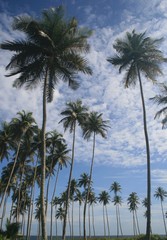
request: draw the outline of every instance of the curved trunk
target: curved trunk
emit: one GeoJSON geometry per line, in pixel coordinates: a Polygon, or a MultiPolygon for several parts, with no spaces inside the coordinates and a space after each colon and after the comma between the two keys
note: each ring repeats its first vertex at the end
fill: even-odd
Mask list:
{"type": "Polygon", "coordinates": [[[42,144],[42,150],[41,165],[42,169],[41,170],[41,186],[40,190],[41,206],[41,220],[42,236],[42,240],[47,240],[46,227],[45,207],[45,178],[46,160],[46,143],[45,139],[46,125],[46,121],[47,117],[46,112],[46,96],[47,78],[47,71],[46,74],[44,83],[43,96],[43,113],[42,130],[42,140],[41,138],[42,144]]]}
{"type": "Polygon", "coordinates": [[[76,121],[74,124],[73,134],[73,138],[72,153],[71,166],[69,176],[67,191],[66,201],[65,210],[65,215],[63,221],[63,226],[62,239],[65,240],[66,234],[67,217],[68,207],[69,203],[70,193],[71,182],[73,169],[74,161],[74,157],[75,141],[75,135],[76,125],[76,121]]]}
{"type": "Polygon", "coordinates": [[[17,161],[20,149],[21,143],[21,139],[18,144],[17,150],[13,165],[12,169],[10,173],[10,174],[6,187],[0,203],[0,209],[1,207],[1,206],[3,202],[7,192],[10,184],[11,182],[11,181],[14,171],[17,161]]]}
{"type": "Polygon", "coordinates": [[[92,177],[93,167],[94,161],[95,145],[95,133],[94,131],[93,142],[93,147],[92,158],[90,172],[88,186],[88,188],[85,201],[84,206],[83,221],[84,239],[86,240],[86,210],[88,198],[90,190],[91,183],[92,177]]]}
{"type": "Polygon", "coordinates": [[[148,200],[147,209],[147,219],[146,234],[147,240],[150,240],[151,238],[151,204],[151,176],[150,159],[150,150],[148,134],[147,129],[146,113],[144,97],[142,83],[140,73],[137,65],[137,70],[139,81],[142,104],[143,112],[143,117],[144,131],[146,147],[147,161],[147,202],[148,200]]]}

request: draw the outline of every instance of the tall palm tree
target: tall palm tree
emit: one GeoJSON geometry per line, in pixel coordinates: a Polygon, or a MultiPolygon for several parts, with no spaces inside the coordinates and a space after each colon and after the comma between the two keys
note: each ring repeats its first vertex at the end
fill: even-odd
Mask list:
{"type": "Polygon", "coordinates": [[[158,187],[155,192],[154,196],[156,199],[160,199],[161,204],[161,208],[163,220],[165,231],[165,232],[167,236],[167,231],[165,219],[165,215],[163,207],[163,202],[166,197],[167,197],[167,193],[162,187],[158,187]]]}
{"type": "Polygon", "coordinates": [[[165,61],[162,53],[157,47],[160,42],[160,39],[154,39],[147,37],[145,32],[137,34],[134,29],[131,33],[127,32],[124,39],[117,39],[113,46],[117,52],[117,53],[114,57],[110,57],[106,60],[115,66],[119,66],[119,72],[121,73],[122,70],[126,70],[126,72],[124,80],[124,84],[126,88],[132,85],[136,85],[137,81],[139,82],[139,85],[141,97],[143,113],[143,120],[145,140],[146,145],[147,163],[147,195],[148,203],[147,212],[148,210],[146,231],[147,239],[150,240],[151,224],[151,181],[150,158],[150,151],[148,134],[147,129],[147,123],[145,103],[141,74],[147,77],[145,78],[152,80],[154,83],[156,76],[163,73],[160,68],[160,64],[165,61]]]}
{"type": "Polygon", "coordinates": [[[117,238],[119,235],[119,228],[122,236],[123,235],[122,231],[120,215],[119,205],[121,205],[122,201],[121,197],[116,194],[119,192],[121,192],[121,185],[117,182],[115,180],[115,183],[114,181],[110,187],[110,191],[113,191],[114,192],[114,196],[113,200],[114,204],[116,207],[116,213],[117,229],[117,238]]]}
{"type": "Polygon", "coordinates": [[[132,212],[133,216],[133,225],[134,237],[137,233],[137,231],[140,235],[139,225],[138,223],[137,212],[139,201],[139,197],[138,197],[136,192],[132,192],[129,196],[127,200],[128,202],[130,212],[132,212]]]}
{"type": "Polygon", "coordinates": [[[107,205],[108,203],[109,205],[110,200],[110,196],[108,192],[106,191],[102,191],[99,195],[99,196],[98,198],[99,202],[103,204],[103,214],[104,230],[104,235],[106,238],[106,230],[105,219],[105,215],[106,217],[108,229],[108,236],[110,237],[109,221],[108,220],[107,205]]]}
{"type": "Polygon", "coordinates": [[[108,125],[109,121],[103,120],[102,115],[102,113],[95,112],[91,111],[93,112],[90,112],[88,117],[85,122],[83,126],[83,138],[89,140],[92,136],[93,134],[93,141],[92,156],[90,170],[89,177],[88,188],[85,201],[84,208],[83,218],[84,224],[84,239],[86,239],[86,208],[89,194],[92,178],[93,167],[94,161],[95,149],[96,135],[100,135],[101,137],[106,138],[107,128],[110,126],[108,125]]]}
{"type": "MultiPolygon", "coordinates": [[[[74,18],[67,20],[61,7],[57,8],[51,8],[42,12],[42,18],[35,19],[29,16],[20,16],[15,18],[13,22],[13,29],[23,31],[25,38],[22,40],[8,41],[1,44],[1,49],[8,50],[15,52],[6,68],[13,70],[6,76],[14,76],[18,74],[20,75],[14,82],[14,87],[19,87],[26,86],[26,88],[30,88],[35,87],[41,83],[43,88],[43,108],[42,131],[42,159],[41,190],[42,214],[42,235],[43,239],[47,239],[46,230],[45,207],[44,195],[45,171],[45,157],[46,153],[45,138],[46,121],[47,117],[46,106],[46,102],[51,102],[53,98],[54,89],[60,80],[67,82],[72,89],[76,89],[79,85],[76,79],[76,75],[79,71],[85,74],[93,74],[82,53],[87,53],[89,50],[89,45],[86,40],[90,36],[91,32],[85,29],[78,28],[77,20],[74,18]]],[[[65,238],[65,233],[63,233],[63,238],[65,238]]]]}
{"type": "Polygon", "coordinates": [[[70,133],[73,133],[72,153],[71,162],[70,171],[67,188],[67,196],[66,205],[64,222],[63,227],[63,237],[66,231],[66,224],[68,208],[68,203],[70,196],[70,189],[72,177],[73,169],[74,165],[75,147],[75,137],[77,124],[80,126],[82,126],[85,121],[87,117],[87,113],[88,109],[85,105],[83,105],[81,100],[77,100],[76,102],[70,102],[66,104],[67,108],[62,112],[61,111],[61,115],[66,116],[59,122],[62,123],[63,123],[64,129],[65,131],[69,128],[70,133]]]}

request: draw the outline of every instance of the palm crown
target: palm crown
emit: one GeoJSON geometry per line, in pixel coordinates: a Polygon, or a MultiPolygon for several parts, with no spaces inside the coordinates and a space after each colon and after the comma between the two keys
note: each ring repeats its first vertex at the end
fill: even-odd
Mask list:
{"type": "Polygon", "coordinates": [[[153,39],[149,37],[146,37],[145,31],[144,33],[141,33],[137,34],[134,29],[131,33],[127,32],[125,38],[123,39],[117,39],[115,44],[113,46],[117,52],[117,54],[113,57],[108,58],[107,60],[114,65],[116,65],[120,66],[119,69],[120,73],[123,70],[127,69],[127,71],[124,79],[125,87],[129,87],[132,84],[136,84],[138,74],[138,70],[142,73],[149,79],[150,79],[155,82],[155,76],[157,76],[157,74],[162,74],[160,67],[160,64],[166,60],[163,56],[161,51],[157,49],[158,44],[161,42],[161,39],[153,39]]]}
{"type": "Polygon", "coordinates": [[[11,42],[8,41],[1,44],[1,48],[15,52],[6,68],[13,70],[6,76],[11,76],[19,74],[19,76],[14,82],[14,86],[19,87],[25,85],[27,89],[36,85],[47,76],[47,98],[48,102],[52,101],[53,96],[54,86],[61,80],[68,82],[70,87],[74,89],[78,88],[78,83],[75,78],[77,72],[82,72],[88,74],[92,73],[91,69],[88,67],[86,59],[81,54],[89,51],[89,45],[86,38],[90,35],[90,31],[83,29],[78,29],[78,24],[75,18],[65,22],[63,10],[60,6],[57,8],[52,8],[43,11],[42,18],[39,20],[34,20],[33,18],[25,16],[21,16],[14,18],[13,27],[15,30],[19,30],[25,33],[25,39],[17,40],[11,42]]]}

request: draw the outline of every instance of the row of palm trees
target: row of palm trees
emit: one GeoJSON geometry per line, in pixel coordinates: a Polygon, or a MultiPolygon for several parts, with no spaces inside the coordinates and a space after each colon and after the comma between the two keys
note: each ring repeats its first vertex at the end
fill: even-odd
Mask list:
{"type": "MultiPolygon", "coordinates": [[[[42,119],[41,136],[40,134],[41,147],[39,156],[41,160],[40,199],[41,197],[41,217],[42,239],[47,240],[46,227],[46,214],[47,204],[45,210],[45,187],[47,155],[46,129],[47,119],[47,102],[52,102],[54,90],[60,80],[68,83],[71,88],[75,90],[79,85],[76,79],[76,74],[80,73],[91,75],[92,71],[84,55],[88,53],[90,49],[87,39],[91,36],[91,31],[87,29],[79,27],[76,18],[66,19],[62,7],[43,10],[41,18],[35,19],[29,16],[19,16],[13,19],[13,30],[23,31],[25,38],[20,40],[7,41],[1,44],[1,49],[8,50],[14,52],[6,69],[12,71],[6,76],[17,76],[13,86],[19,88],[24,86],[28,89],[42,84],[43,101],[42,119]]],[[[147,128],[147,123],[145,103],[142,80],[141,76],[143,75],[154,82],[156,77],[162,73],[160,64],[167,61],[158,47],[160,40],[154,39],[147,37],[145,32],[137,34],[134,29],[131,33],[127,32],[124,39],[117,39],[114,45],[113,45],[117,53],[115,56],[106,58],[108,62],[115,66],[119,66],[119,72],[126,70],[124,81],[125,88],[134,85],[138,82],[140,90],[142,104],[144,132],[146,146],[147,160],[147,226],[146,231],[147,239],[150,240],[151,226],[151,177],[150,154],[149,140],[147,128]]],[[[76,117],[74,113],[73,118],[75,120],[68,125],[66,117],[63,119],[65,129],[69,127],[73,135],[72,153],[69,178],[67,190],[65,215],[64,220],[62,238],[65,239],[66,232],[67,214],[74,160],[76,117]]],[[[10,172],[14,171],[22,143],[19,136],[24,137],[29,131],[21,131],[15,139],[16,147],[13,165],[10,172]]],[[[97,133],[104,137],[103,130],[106,132],[107,123],[104,123],[104,129],[97,132],[94,123],[95,118],[90,124],[90,127],[94,127],[93,134],[93,149],[95,149],[95,137],[97,133]]],[[[92,162],[90,170],[88,190],[87,198],[89,196],[90,184],[92,176],[94,154],[93,150],[92,157],[92,162]]],[[[87,131],[87,125],[83,129],[85,138],[89,138],[93,132],[87,131]]],[[[158,96],[153,99],[159,103],[167,103],[158,96]]],[[[101,119],[101,114],[93,113],[91,119],[98,117],[101,119]]],[[[1,204],[6,198],[6,192],[2,197],[1,204]]],[[[85,201],[84,210],[86,214],[87,201],[85,201]]],[[[86,239],[86,230],[84,230],[84,239],[86,239]]],[[[162,109],[157,116],[166,110],[162,109]]],[[[5,193],[9,187],[7,183],[5,193]]],[[[166,116],[163,122],[166,123],[166,116]]],[[[10,184],[11,179],[7,180],[10,184]]]]}
{"type": "MultiPolygon", "coordinates": [[[[41,184],[41,167],[42,144],[41,137],[42,131],[38,128],[32,115],[32,113],[26,113],[23,111],[18,113],[18,118],[13,118],[10,123],[4,123],[0,133],[0,142],[2,147],[0,152],[1,160],[8,159],[12,160],[3,168],[1,180],[1,207],[4,202],[4,207],[1,209],[5,209],[7,197],[6,194],[10,195],[11,188],[13,180],[17,181],[17,186],[15,186],[15,194],[17,195],[18,190],[19,198],[17,204],[16,221],[19,221],[19,212],[21,207],[20,199],[23,199],[23,189],[27,190],[26,185],[31,186],[31,202],[34,195],[36,177],[39,187],[41,184]],[[32,168],[30,162],[34,162],[35,166],[32,168]]],[[[57,174],[55,181],[51,202],[52,202],[55,195],[59,172],[63,165],[67,166],[67,162],[70,162],[70,171],[69,180],[67,185],[67,189],[65,209],[64,222],[67,217],[68,204],[70,196],[70,189],[72,178],[72,172],[74,163],[75,137],[75,130],[78,125],[82,127],[84,138],[89,139],[93,133],[93,149],[91,165],[89,177],[91,182],[94,158],[96,135],[99,134],[104,138],[106,135],[108,125],[106,124],[109,122],[102,119],[102,114],[98,114],[97,112],[88,112],[88,108],[83,105],[81,100],[77,100],[79,101],[67,103],[67,108],[61,114],[65,117],[59,122],[63,124],[66,131],[67,127],[73,135],[72,154],[72,159],[69,155],[70,150],[69,150],[62,135],[55,131],[46,133],[45,139],[46,145],[46,165],[45,174],[48,180],[46,190],[45,216],[47,216],[49,189],[51,178],[55,171],[55,167],[57,167],[57,174]],[[72,128],[74,124],[76,128],[72,128]]],[[[88,192],[86,196],[88,198],[90,186],[90,182],[88,185],[88,192]]],[[[86,209],[87,200],[85,199],[84,209],[86,209]]],[[[51,223],[52,221],[52,207],[51,209],[51,223]]],[[[1,226],[3,222],[3,218],[2,216],[1,226]]],[[[30,208],[29,216],[32,211],[30,208]]],[[[4,211],[3,215],[5,215],[5,210],[4,211]]],[[[29,219],[28,224],[29,226],[29,219]]],[[[85,211],[86,216],[86,210],[85,211]]]]}

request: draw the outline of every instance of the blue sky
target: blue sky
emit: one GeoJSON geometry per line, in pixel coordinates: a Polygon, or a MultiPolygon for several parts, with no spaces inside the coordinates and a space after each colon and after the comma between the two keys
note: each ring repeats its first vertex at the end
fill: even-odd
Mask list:
{"type": "MultiPolygon", "coordinates": [[[[160,47],[166,57],[167,55],[167,5],[166,0],[138,0],[70,0],[59,1],[49,0],[34,1],[26,0],[1,0],[0,5],[0,41],[17,39],[21,37],[20,32],[14,32],[11,28],[12,17],[21,14],[29,14],[34,16],[38,16],[44,8],[53,7],[63,3],[69,16],[74,16],[78,19],[80,26],[86,26],[93,30],[93,34],[89,41],[91,46],[91,50],[87,57],[93,72],[93,76],[77,76],[81,83],[79,89],[74,92],[65,85],[60,84],[55,90],[53,103],[48,104],[48,113],[47,130],[59,129],[63,134],[63,127],[57,124],[61,118],[60,113],[65,107],[65,103],[70,100],[74,101],[79,98],[92,110],[103,113],[103,118],[110,121],[110,128],[108,132],[108,136],[106,141],[97,136],[97,142],[95,156],[95,162],[93,174],[94,189],[98,195],[103,190],[109,191],[109,187],[114,181],[118,181],[122,187],[122,197],[124,202],[121,209],[123,221],[123,230],[125,234],[132,234],[132,217],[128,210],[126,200],[128,196],[132,191],[137,192],[141,201],[146,195],[146,161],[145,144],[143,130],[141,102],[138,84],[135,88],[124,89],[122,82],[124,73],[119,74],[118,69],[110,65],[105,59],[114,54],[113,45],[116,38],[121,37],[128,31],[135,29],[138,32],[146,31],[148,35],[157,38],[165,38],[160,47]]],[[[143,77],[144,91],[146,104],[151,154],[152,192],[152,196],[159,185],[166,189],[167,179],[167,162],[166,155],[167,131],[161,129],[161,119],[154,121],[154,115],[159,108],[150,102],[149,98],[155,96],[158,92],[157,87],[148,81],[147,83],[143,77]]],[[[4,51],[0,53],[0,117],[1,121],[8,120],[15,116],[17,112],[23,109],[29,111],[33,111],[35,117],[40,127],[42,114],[41,103],[41,91],[40,87],[32,91],[19,90],[12,87],[13,77],[7,79],[4,75],[6,74],[5,67],[9,61],[11,54],[4,51]]],[[[91,158],[92,142],[87,142],[82,139],[80,130],[78,128],[77,137],[74,176],[77,180],[81,173],[89,171],[91,158]]],[[[152,227],[154,233],[164,233],[162,221],[161,220],[160,203],[152,197],[152,227]]],[[[102,206],[96,206],[96,223],[99,235],[103,232],[102,225],[102,206]]],[[[64,170],[60,176],[58,192],[63,192],[67,181],[68,170],[64,170]]],[[[140,206],[139,211],[141,231],[145,233],[145,220],[143,216],[144,209],[140,206]]],[[[164,75],[156,80],[160,82],[166,81],[167,66],[162,66],[164,75]]],[[[114,217],[114,208],[111,202],[109,206],[109,210],[111,221],[114,217]]],[[[67,131],[64,135],[71,148],[71,136],[67,131]]],[[[117,229],[113,227],[113,235],[117,229]]]]}

